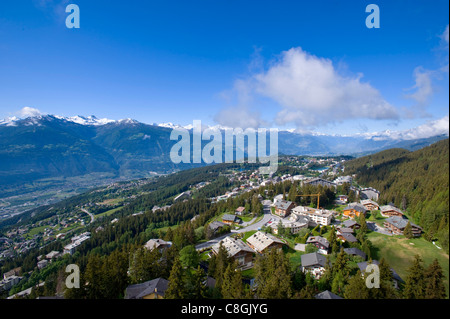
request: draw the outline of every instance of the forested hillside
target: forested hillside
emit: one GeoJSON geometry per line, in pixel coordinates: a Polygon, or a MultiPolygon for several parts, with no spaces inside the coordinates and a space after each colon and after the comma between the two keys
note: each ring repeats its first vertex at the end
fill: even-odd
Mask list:
{"type": "Polygon", "coordinates": [[[363,157],[346,162],[345,167],[345,175],[356,174],[356,180],[360,185],[373,187],[381,191],[380,204],[385,204],[391,202],[405,211],[413,220],[424,228],[428,240],[437,239],[448,253],[449,245],[449,139],[445,139],[425,148],[412,152],[401,149],[393,149],[384,151],[368,156],[363,157]]]}

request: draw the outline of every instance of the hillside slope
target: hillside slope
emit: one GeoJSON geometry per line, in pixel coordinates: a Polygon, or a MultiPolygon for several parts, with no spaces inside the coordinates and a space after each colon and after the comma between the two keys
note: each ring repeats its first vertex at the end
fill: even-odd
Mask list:
{"type": "Polygon", "coordinates": [[[442,246],[448,251],[449,221],[449,139],[445,139],[422,149],[412,152],[401,149],[393,149],[384,151],[371,155],[348,161],[345,166],[345,174],[356,174],[356,179],[360,185],[375,187],[381,192],[380,199],[381,204],[391,202],[407,212],[415,222],[422,226],[426,232],[426,238],[431,239],[437,238],[442,246]]]}

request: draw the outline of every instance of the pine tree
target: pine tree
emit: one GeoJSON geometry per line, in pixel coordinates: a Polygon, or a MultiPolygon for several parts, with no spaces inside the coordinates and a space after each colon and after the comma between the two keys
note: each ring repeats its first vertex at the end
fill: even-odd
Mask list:
{"type": "Polygon", "coordinates": [[[444,283],[445,276],[441,267],[437,259],[434,259],[432,263],[425,270],[424,277],[425,285],[424,298],[429,299],[446,299],[446,291],[443,281],[444,283]]]}
{"type": "Polygon", "coordinates": [[[404,298],[409,299],[423,299],[424,297],[425,284],[424,279],[424,269],[422,265],[421,266],[422,260],[419,255],[416,255],[413,262],[412,266],[408,270],[408,275],[405,281],[405,286],[403,292],[404,298]]]}
{"type": "Polygon", "coordinates": [[[205,297],[207,288],[205,282],[206,277],[204,272],[199,265],[192,275],[189,281],[189,298],[196,299],[201,299],[205,297]]]}
{"type": "Polygon", "coordinates": [[[339,295],[342,294],[346,283],[346,281],[344,276],[340,271],[336,273],[333,279],[331,286],[331,291],[334,293],[339,295]]]}
{"type": "Polygon", "coordinates": [[[165,293],[165,299],[182,299],[186,296],[184,279],[182,266],[179,258],[176,258],[173,265],[169,278],[169,282],[168,287],[165,293]]]}
{"type": "MultiPolygon", "coordinates": [[[[102,267],[103,263],[101,259],[98,255],[90,255],[88,261],[85,272],[85,276],[87,291],[87,299],[99,299],[104,298],[104,293],[106,289],[104,282],[105,278],[102,267]]],[[[81,281],[79,285],[82,285],[81,281]]]]}
{"type": "Polygon", "coordinates": [[[332,271],[333,275],[333,277],[337,275],[336,274],[340,272],[344,277],[348,275],[348,267],[347,265],[348,257],[343,248],[341,247],[340,251],[333,265],[332,271]]]}
{"type": "Polygon", "coordinates": [[[228,265],[223,276],[222,293],[223,299],[241,299],[244,294],[242,283],[242,276],[240,270],[236,270],[237,266],[237,262],[233,262],[228,265]]]}
{"type": "Polygon", "coordinates": [[[413,238],[412,227],[410,222],[408,220],[408,222],[405,228],[404,229],[403,233],[405,237],[409,239],[413,238]]]}
{"type": "Polygon", "coordinates": [[[358,270],[356,274],[348,280],[348,284],[345,286],[344,297],[344,298],[349,299],[369,299],[369,291],[363,278],[360,271],[358,270]]]}

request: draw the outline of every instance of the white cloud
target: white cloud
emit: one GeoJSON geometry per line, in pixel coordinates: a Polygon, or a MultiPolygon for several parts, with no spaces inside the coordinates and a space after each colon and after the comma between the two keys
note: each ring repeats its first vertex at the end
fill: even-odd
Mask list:
{"type": "Polygon", "coordinates": [[[441,36],[441,38],[447,45],[448,47],[449,43],[449,25],[447,25],[446,28],[441,36]]]}
{"type": "Polygon", "coordinates": [[[414,72],[415,84],[411,89],[415,89],[414,93],[406,95],[407,98],[412,98],[417,102],[418,106],[423,107],[427,105],[433,93],[432,80],[433,71],[427,70],[420,66],[415,68],[414,72]]]}
{"type": "Polygon", "coordinates": [[[253,128],[255,129],[268,126],[268,124],[260,118],[259,112],[253,111],[245,106],[235,106],[229,107],[223,109],[216,114],[214,120],[221,125],[232,128],[240,128],[244,129],[249,128],[253,128]]]}
{"type": "Polygon", "coordinates": [[[22,118],[32,117],[41,115],[41,113],[38,109],[30,107],[24,107],[19,111],[18,110],[17,115],[22,118]]]}
{"type": "MultiPolygon", "coordinates": [[[[222,94],[229,104],[234,96],[235,101],[232,106],[222,110],[216,115],[215,120],[221,124],[228,125],[235,123],[243,124],[248,123],[249,128],[261,124],[259,113],[251,111],[250,104],[254,104],[255,96],[264,97],[276,102],[281,109],[274,120],[277,124],[282,125],[293,123],[302,131],[332,123],[341,122],[345,120],[361,118],[376,119],[399,119],[398,111],[386,101],[376,89],[369,84],[361,81],[362,75],[347,77],[340,75],[330,60],[311,55],[299,48],[293,48],[280,54],[280,58],[269,62],[267,71],[260,67],[245,79],[235,81],[233,89],[222,94]]],[[[262,64],[258,58],[258,66],[262,64]]]]}
{"type": "Polygon", "coordinates": [[[330,60],[311,55],[299,48],[293,48],[282,53],[280,59],[272,62],[268,70],[254,76],[256,83],[257,93],[269,97],[278,103],[282,109],[277,115],[276,122],[282,125],[289,123],[295,123],[299,128],[304,126],[311,127],[358,118],[379,119],[398,119],[397,110],[386,101],[377,90],[367,83],[361,82],[362,75],[352,78],[341,76],[336,70],[330,60]]]}
{"type": "Polygon", "coordinates": [[[384,140],[388,139],[401,140],[410,140],[423,138],[427,138],[439,135],[449,135],[449,115],[447,115],[442,118],[435,120],[428,121],[428,122],[417,127],[411,129],[400,131],[396,131],[386,130],[382,132],[365,133],[357,134],[355,135],[363,136],[367,138],[371,138],[377,140],[384,140]]]}

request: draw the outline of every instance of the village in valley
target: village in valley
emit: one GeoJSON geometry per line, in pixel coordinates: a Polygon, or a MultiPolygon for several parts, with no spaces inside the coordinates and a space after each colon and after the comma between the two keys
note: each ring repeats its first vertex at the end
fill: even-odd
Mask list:
{"type": "MultiPolygon", "coordinates": [[[[367,238],[368,231],[376,239],[387,237],[416,238],[421,236],[422,228],[409,221],[405,213],[392,203],[379,204],[380,191],[370,187],[360,187],[353,176],[345,175],[345,159],[285,157],[287,167],[300,170],[303,174],[292,175],[288,173],[276,176],[260,175],[258,170],[233,170],[224,175],[234,186],[223,194],[209,199],[213,203],[232,201],[247,192],[263,190],[257,194],[259,212],[250,210],[256,205],[246,204],[221,213],[207,222],[204,227],[205,238],[198,241],[195,248],[200,257],[200,265],[207,271],[209,259],[223,248],[227,251],[229,258],[235,262],[245,281],[250,287],[254,284],[253,269],[256,257],[274,249],[281,251],[288,255],[293,268],[299,267],[303,273],[311,275],[315,280],[319,280],[336,259],[339,253],[347,255],[350,266],[364,274],[368,264],[379,264],[371,255],[372,244],[367,238]],[[324,204],[319,201],[324,196],[323,191],[333,197],[333,201],[324,204]],[[288,184],[293,186],[287,194],[283,188],[288,184]],[[320,192],[300,192],[306,188],[320,192]],[[275,190],[284,190],[278,194],[275,190]]],[[[29,246],[44,245],[57,240],[65,242],[62,251],[52,251],[45,255],[39,255],[36,261],[36,269],[41,270],[67,255],[73,255],[79,246],[90,239],[91,233],[83,226],[112,215],[135,194],[130,195],[131,184],[108,185],[114,195],[128,195],[113,199],[103,200],[78,207],[76,214],[62,215],[49,220],[9,231],[2,240],[1,253],[3,258],[26,252],[29,246]],[[95,207],[97,215],[90,213],[95,207]],[[29,232],[37,226],[39,231],[29,232]]],[[[155,278],[149,281],[128,286],[124,298],[163,298],[168,285],[168,278],[155,278]]],[[[0,287],[8,291],[24,279],[19,268],[5,272],[0,287]]],[[[190,189],[173,197],[173,203],[188,201],[195,197],[198,191],[215,181],[209,180],[193,185],[190,189]]],[[[173,245],[171,241],[153,237],[143,246],[149,250],[157,249],[162,253],[173,245]]],[[[343,297],[325,289],[314,297],[321,299],[339,299],[343,297]]],[[[397,288],[405,281],[392,266],[392,285],[397,288]]],[[[25,297],[31,293],[31,288],[12,294],[9,298],[25,297]]],[[[172,204],[150,208],[153,213],[164,211],[170,208],[172,204]]],[[[206,283],[209,287],[214,287],[215,279],[208,276],[206,283]]],[[[109,224],[118,223],[119,217],[107,220],[109,224]]],[[[104,231],[101,225],[92,230],[96,232],[104,231]]],[[[142,215],[143,211],[133,214],[133,216],[142,215]]]]}

